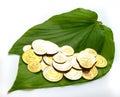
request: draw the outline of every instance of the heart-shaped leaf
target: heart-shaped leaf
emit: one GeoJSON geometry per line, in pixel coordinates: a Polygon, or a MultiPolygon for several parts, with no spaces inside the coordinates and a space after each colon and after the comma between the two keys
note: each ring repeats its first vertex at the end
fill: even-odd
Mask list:
{"type": "Polygon", "coordinates": [[[9,53],[10,54],[15,54],[20,55],[19,66],[17,77],[12,88],[8,91],[10,92],[15,90],[24,89],[29,89],[42,88],[51,87],[64,86],[73,84],[77,84],[85,82],[87,82],[88,81],[82,78],[80,80],[72,81],[68,80],[65,78],[64,77],[61,81],[54,83],[48,81],[43,77],[42,72],[36,73],[32,73],[27,70],[27,66],[26,65],[22,60],[21,56],[23,52],[22,49],[24,45],[30,44],[36,39],[42,39],[51,41],[59,45],[59,46],[68,45],[72,46],[74,48],[75,52],[78,52],[88,47],[91,48],[95,49],[98,53],[102,55],[106,58],[108,62],[108,66],[107,67],[102,69],[98,69],[99,73],[95,79],[94,80],[99,78],[106,74],[110,69],[111,68],[114,57],[114,45],[112,31],[107,27],[103,25],[99,22],[97,20],[97,15],[95,12],[88,10],[80,8],[79,8],[72,11],[58,15],[52,17],[43,23],[35,26],[30,29],[19,39],[17,41],[10,50],[9,53]]]}

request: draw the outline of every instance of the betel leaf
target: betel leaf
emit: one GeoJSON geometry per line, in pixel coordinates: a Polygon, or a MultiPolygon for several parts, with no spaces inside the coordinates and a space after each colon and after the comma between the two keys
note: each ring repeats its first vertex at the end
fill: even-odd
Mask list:
{"type": "Polygon", "coordinates": [[[98,75],[94,80],[99,78],[106,74],[110,69],[111,68],[114,57],[114,46],[113,35],[111,29],[103,25],[99,22],[97,20],[98,17],[96,13],[90,10],[82,9],[83,8],[79,8],[69,12],[58,15],[56,15],[52,17],[43,23],[35,26],[30,29],[19,39],[17,41],[12,47],[9,52],[9,54],[15,54],[20,55],[19,66],[18,73],[15,81],[12,87],[9,91],[9,92],[21,89],[31,89],[40,88],[53,87],[64,86],[73,84],[77,84],[81,83],[88,82],[88,81],[82,78],[79,80],[73,81],[67,80],[69,79],[64,78],[60,81],[55,83],[50,82],[43,78],[42,72],[36,73],[32,73],[27,70],[27,66],[22,60],[21,56],[23,52],[22,49],[24,45],[30,44],[36,39],[43,39],[51,41],[55,43],[60,46],[67,45],[69,45],[73,47],[76,53],[88,47],[91,48],[95,49],[98,53],[102,55],[106,58],[108,62],[108,66],[107,67],[102,69],[97,69],[99,70],[99,74],[98,75]]]}

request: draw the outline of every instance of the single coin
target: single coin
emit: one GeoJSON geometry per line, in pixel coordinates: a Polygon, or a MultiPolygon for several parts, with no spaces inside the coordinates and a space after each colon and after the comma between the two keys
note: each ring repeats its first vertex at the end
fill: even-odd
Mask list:
{"type": "Polygon", "coordinates": [[[58,72],[51,66],[49,66],[46,68],[45,69],[43,72],[43,74],[44,78],[51,82],[56,82],[61,80],[63,76],[63,74],[59,72],[58,72]]]}
{"type": "Polygon", "coordinates": [[[83,72],[82,76],[84,79],[91,80],[95,78],[97,76],[98,72],[97,68],[94,66],[90,69],[88,70],[83,70],[83,72]]]}
{"type": "Polygon", "coordinates": [[[72,67],[76,69],[82,69],[77,61],[77,58],[76,60],[78,53],[76,53],[72,56],[71,63],[72,67]]]}
{"type": "Polygon", "coordinates": [[[65,63],[67,60],[66,56],[64,54],[58,53],[57,54],[53,56],[53,60],[58,63],[65,63]]]}
{"type": "Polygon", "coordinates": [[[27,67],[29,71],[35,73],[40,71],[41,69],[41,67],[40,63],[36,62],[32,62],[28,64],[27,67]]]}
{"type": "Polygon", "coordinates": [[[53,62],[53,66],[56,70],[64,72],[70,70],[72,67],[71,63],[69,62],[71,61],[65,61],[67,62],[60,64],[62,63],[58,63],[54,61],[53,62]]]}
{"type": "Polygon", "coordinates": [[[70,56],[74,54],[74,50],[71,46],[65,45],[66,46],[62,46],[60,49],[60,52],[67,56],[70,56]]]}
{"type": "Polygon", "coordinates": [[[43,56],[43,58],[44,62],[48,65],[52,65],[53,61],[53,56],[48,56],[47,55],[43,56]]]}
{"type": "Polygon", "coordinates": [[[46,46],[47,54],[50,55],[56,54],[59,50],[59,46],[56,44],[52,42],[48,41],[46,41],[46,46]]]}
{"type": "Polygon", "coordinates": [[[46,66],[47,68],[48,66],[43,60],[40,62],[42,72],[44,69],[45,71],[46,66]]]}
{"type": "Polygon", "coordinates": [[[84,50],[91,54],[95,56],[97,56],[97,52],[93,49],[91,48],[87,48],[84,50]]]}
{"type": "Polygon", "coordinates": [[[45,40],[39,39],[37,39],[32,42],[32,47],[33,49],[39,46],[40,46],[40,45],[45,43],[45,40]]]}
{"type": "Polygon", "coordinates": [[[82,76],[82,70],[78,70],[71,68],[73,69],[69,69],[71,70],[66,73],[64,73],[64,76],[68,79],[73,80],[77,80],[81,78],[82,76]]]}
{"type": "Polygon", "coordinates": [[[35,53],[39,55],[43,55],[47,53],[46,46],[46,41],[41,39],[36,39],[38,40],[34,40],[32,43],[32,47],[35,53]]]}
{"type": "Polygon", "coordinates": [[[46,54],[47,51],[46,51],[45,47],[41,45],[41,46],[34,48],[34,52],[38,55],[42,55],[46,54]]]}
{"type": "Polygon", "coordinates": [[[42,60],[42,56],[38,56],[34,53],[33,49],[31,49],[27,50],[27,51],[23,53],[22,58],[25,63],[28,64],[32,62],[40,62],[42,60]]]}
{"type": "Polygon", "coordinates": [[[25,52],[30,49],[31,49],[31,45],[25,45],[23,48],[24,53],[25,52]]]}
{"type": "Polygon", "coordinates": [[[91,54],[87,52],[83,51],[77,55],[77,60],[79,63],[81,67],[86,68],[90,68],[95,64],[96,60],[96,58],[91,54]]]}
{"type": "Polygon", "coordinates": [[[95,65],[97,67],[103,68],[107,66],[107,61],[103,56],[99,55],[96,56],[97,61],[95,65]]]}

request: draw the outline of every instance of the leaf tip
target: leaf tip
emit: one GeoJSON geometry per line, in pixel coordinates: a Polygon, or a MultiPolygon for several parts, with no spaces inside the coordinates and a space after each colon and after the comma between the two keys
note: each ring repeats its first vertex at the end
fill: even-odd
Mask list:
{"type": "Polygon", "coordinates": [[[10,88],[12,89],[8,90],[8,94],[14,91],[14,89],[10,88]]]}

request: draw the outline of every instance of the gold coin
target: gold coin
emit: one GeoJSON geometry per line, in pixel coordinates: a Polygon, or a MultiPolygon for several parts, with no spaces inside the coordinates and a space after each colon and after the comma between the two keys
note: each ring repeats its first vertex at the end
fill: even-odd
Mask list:
{"type": "Polygon", "coordinates": [[[48,56],[47,55],[43,56],[43,58],[44,62],[48,65],[52,65],[53,61],[53,56],[48,56]]]}
{"type": "Polygon", "coordinates": [[[53,62],[53,66],[56,70],[64,72],[70,70],[72,67],[71,63],[69,62],[71,61],[65,61],[67,62],[60,64],[62,63],[56,63],[54,60],[53,62]]]}
{"type": "Polygon", "coordinates": [[[42,56],[37,56],[32,49],[31,49],[27,50],[27,51],[23,53],[22,58],[25,63],[28,64],[32,62],[40,62],[42,60],[42,56]]]}
{"type": "Polygon", "coordinates": [[[80,66],[82,66],[84,68],[90,68],[95,64],[96,60],[96,58],[94,56],[87,52],[83,51],[77,55],[77,61],[79,62],[80,66]]]}
{"type": "Polygon", "coordinates": [[[93,55],[93,56],[97,56],[97,53],[94,49],[90,48],[86,48],[85,51],[93,55]]]}
{"type": "Polygon", "coordinates": [[[48,68],[48,65],[42,60],[40,63],[41,67],[42,72],[47,66],[48,68]]]}
{"type": "Polygon", "coordinates": [[[30,49],[31,49],[31,45],[25,45],[23,48],[24,53],[25,52],[30,49]]]}
{"type": "Polygon", "coordinates": [[[57,54],[53,56],[53,60],[58,63],[65,63],[67,60],[66,56],[60,53],[57,54]]]}
{"type": "Polygon", "coordinates": [[[60,48],[60,52],[67,56],[70,56],[74,54],[74,49],[70,46],[66,45],[60,48]]]}
{"type": "Polygon", "coordinates": [[[72,56],[71,63],[72,67],[76,69],[82,69],[77,61],[76,56],[77,58],[78,53],[76,53],[72,56]]]}
{"type": "Polygon", "coordinates": [[[91,80],[95,78],[97,76],[98,72],[97,68],[94,66],[90,69],[88,70],[83,70],[83,72],[82,76],[84,79],[91,80]]]}
{"type": "Polygon", "coordinates": [[[48,80],[48,81],[55,82],[60,81],[62,79],[63,75],[62,73],[56,71],[52,66],[49,66],[46,68],[45,69],[43,72],[43,74],[44,78],[48,80]]]}
{"type": "Polygon", "coordinates": [[[41,69],[40,63],[34,62],[32,62],[28,64],[27,67],[29,71],[35,73],[40,71],[41,69]]]}
{"type": "Polygon", "coordinates": [[[68,79],[73,80],[77,80],[81,78],[82,76],[82,71],[81,70],[77,70],[72,68],[73,69],[69,69],[71,70],[66,73],[64,73],[64,76],[68,79]]]}
{"type": "Polygon", "coordinates": [[[103,56],[99,55],[96,56],[97,61],[95,65],[97,67],[98,67],[102,68],[107,66],[107,61],[103,56]]]}

